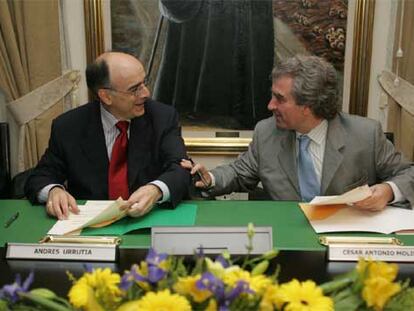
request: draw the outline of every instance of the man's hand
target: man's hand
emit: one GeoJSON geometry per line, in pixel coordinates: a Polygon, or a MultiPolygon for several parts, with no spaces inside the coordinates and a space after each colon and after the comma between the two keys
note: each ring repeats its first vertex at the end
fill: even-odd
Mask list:
{"type": "Polygon", "coordinates": [[[382,210],[386,207],[388,203],[392,201],[394,196],[392,189],[390,185],[386,183],[380,183],[382,184],[377,184],[370,187],[372,191],[372,195],[369,197],[353,204],[356,207],[363,210],[374,211],[378,211],[382,210]]]}
{"type": "Polygon", "coordinates": [[[133,193],[132,193],[127,201],[126,206],[130,206],[129,207],[128,215],[132,217],[139,217],[144,215],[150,211],[155,203],[162,197],[162,193],[160,189],[156,186],[152,184],[148,184],[139,188],[133,193]]]}
{"type": "Polygon", "coordinates": [[[76,201],[73,196],[71,196],[68,192],[63,189],[59,187],[55,187],[50,190],[48,195],[48,199],[46,203],[46,210],[49,215],[57,217],[60,220],[67,219],[69,215],[69,211],[74,212],[72,213],[78,214],[79,212],[76,201]]]}
{"type": "Polygon", "coordinates": [[[182,159],[180,163],[181,167],[190,170],[190,174],[193,176],[195,175],[199,177],[200,180],[195,181],[195,187],[203,189],[207,189],[211,187],[212,181],[211,177],[207,169],[201,164],[195,164],[191,161],[186,159],[182,159]]]}

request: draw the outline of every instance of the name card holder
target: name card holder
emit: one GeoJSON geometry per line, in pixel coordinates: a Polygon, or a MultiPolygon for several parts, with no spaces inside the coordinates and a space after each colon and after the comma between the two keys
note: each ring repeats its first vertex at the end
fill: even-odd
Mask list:
{"type": "MultiPolygon", "coordinates": [[[[206,254],[218,254],[224,251],[227,251],[232,254],[247,254],[246,245],[248,244],[247,227],[220,227],[216,226],[204,227],[190,226],[192,227],[153,227],[151,235],[152,243],[152,247],[159,252],[165,252],[169,254],[182,255],[191,255],[202,250],[206,254]]],[[[253,239],[253,244],[254,248],[251,254],[261,254],[273,249],[272,232],[272,227],[255,227],[255,233],[253,239]]]]}
{"type": "Polygon", "coordinates": [[[332,244],[328,246],[328,260],[335,261],[358,261],[361,257],[374,260],[392,262],[414,262],[414,246],[403,246],[388,244],[332,244]]]}
{"type": "Polygon", "coordinates": [[[117,258],[117,244],[90,244],[68,243],[45,243],[41,244],[35,243],[7,243],[6,259],[25,259],[48,260],[77,261],[95,261],[114,262],[117,258]]]}

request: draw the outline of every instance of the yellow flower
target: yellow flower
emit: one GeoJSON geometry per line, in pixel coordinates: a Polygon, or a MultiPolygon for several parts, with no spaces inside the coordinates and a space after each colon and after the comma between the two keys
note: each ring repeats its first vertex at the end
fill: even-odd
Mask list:
{"type": "Polygon", "coordinates": [[[132,300],[134,301],[129,301],[125,303],[123,303],[120,307],[115,310],[118,311],[134,311],[138,310],[139,300],[132,300]]]}
{"type": "Polygon", "coordinates": [[[253,276],[248,272],[238,267],[231,269],[226,269],[225,273],[223,277],[223,282],[228,285],[233,286],[239,281],[242,280],[248,283],[250,288],[258,294],[263,293],[266,289],[272,282],[270,279],[263,275],[259,275],[253,276]]]}
{"type": "Polygon", "coordinates": [[[398,273],[398,266],[395,264],[391,264],[383,262],[372,262],[369,266],[369,272],[368,276],[369,278],[374,277],[382,277],[386,279],[391,282],[394,281],[398,273]]]}
{"type": "Polygon", "coordinates": [[[375,310],[382,310],[384,306],[390,298],[401,290],[401,287],[399,283],[394,283],[384,277],[380,276],[378,277],[372,277],[367,279],[364,283],[364,287],[362,291],[362,296],[366,303],[368,307],[374,307],[375,310]]]}
{"type": "Polygon", "coordinates": [[[77,308],[81,308],[87,311],[98,311],[105,310],[99,304],[96,300],[93,289],[92,287],[88,285],[86,279],[81,279],[74,284],[71,288],[68,294],[70,303],[77,308]]]}
{"type": "Polygon", "coordinates": [[[276,303],[279,309],[280,309],[284,306],[283,310],[288,311],[317,311],[321,310],[328,311],[333,310],[333,303],[332,299],[323,295],[322,291],[314,282],[309,280],[302,283],[295,279],[294,278],[291,282],[283,284],[280,287],[276,295],[276,303]]]}
{"type": "Polygon", "coordinates": [[[277,294],[279,289],[278,285],[273,284],[269,286],[268,286],[266,290],[263,295],[262,299],[260,303],[260,311],[273,311],[275,308],[276,303],[277,299],[277,294]]]}
{"type": "Polygon", "coordinates": [[[86,280],[78,280],[71,288],[68,294],[71,304],[75,306],[76,308],[80,308],[86,305],[89,298],[88,296],[92,293],[93,294],[92,288],[86,283],[86,280]]]}
{"type": "Polygon", "coordinates": [[[209,302],[208,306],[206,307],[205,311],[217,311],[217,304],[216,300],[212,299],[210,299],[209,302]]]}
{"type": "Polygon", "coordinates": [[[360,275],[363,275],[366,271],[367,268],[370,263],[370,261],[366,260],[365,259],[361,257],[358,262],[356,266],[356,269],[360,275]]]}
{"type": "Polygon", "coordinates": [[[390,281],[394,281],[398,273],[398,265],[394,264],[391,264],[383,262],[379,262],[360,259],[356,267],[357,270],[361,276],[365,276],[367,278],[374,277],[378,277],[380,276],[385,278],[390,281]]]}
{"type": "Polygon", "coordinates": [[[113,308],[116,303],[120,301],[122,293],[118,286],[120,282],[120,276],[116,273],[112,273],[109,268],[103,269],[99,268],[90,273],[85,273],[72,287],[68,295],[71,303],[78,308],[84,308],[87,310],[96,310],[97,307],[92,307],[89,309],[88,305],[95,304],[98,306],[102,305],[107,308],[113,308]]]}
{"type": "Polygon", "coordinates": [[[196,282],[200,279],[200,275],[198,274],[199,275],[180,278],[179,278],[177,282],[174,286],[174,290],[178,293],[184,295],[191,295],[191,296],[195,302],[202,302],[204,301],[212,295],[210,291],[206,290],[199,290],[196,286],[196,282]]]}
{"type": "Polygon", "coordinates": [[[142,298],[138,301],[136,306],[136,310],[145,311],[187,311],[191,311],[191,306],[186,298],[177,294],[171,294],[168,289],[163,291],[157,292],[149,292],[142,298]]]}

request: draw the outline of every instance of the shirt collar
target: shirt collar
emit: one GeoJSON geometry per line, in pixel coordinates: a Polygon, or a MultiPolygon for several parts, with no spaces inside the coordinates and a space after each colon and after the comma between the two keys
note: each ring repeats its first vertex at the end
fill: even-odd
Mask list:
{"type": "MultiPolygon", "coordinates": [[[[306,134],[311,140],[319,145],[321,145],[326,138],[327,134],[328,126],[328,122],[325,118],[324,120],[309,132],[306,134]]],[[[297,132],[296,131],[296,136],[297,138],[302,135],[304,134],[297,132]]]]}
{"type": "MultiPolygon", "coordinates": [[[[100,105],[100,110],[102,123],[104,131],[105,132],[107,132],[111,130],[116,124],[119,120],[107,110],[105,108],[103,104],[101,102],[100,105]]],[[[125,120],[128,121],[129,123],[129,120],[125,120]]]]}

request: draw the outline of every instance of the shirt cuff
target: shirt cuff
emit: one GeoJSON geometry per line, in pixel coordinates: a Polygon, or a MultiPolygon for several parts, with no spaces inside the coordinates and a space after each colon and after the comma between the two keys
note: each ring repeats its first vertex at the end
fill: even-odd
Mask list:
{"type": "Polygon", "coordinates": [[[201,192],[201,196],[204,198],[208,198],[210,197],[209,190],[215,187],[215,176],[210,172],[207,173],[209,174],[211,179],[211,183],[209,187],[207,189],[203,189],[201,192]]]}
{"type": "Polygon", "coordinates": [[[405,196],[402,193],[395,183],[391,181],[386,181],[385,183],[389,184],[392,189],[394,196],[394,200],[388,203],[391,204],[399,202],[402,202],[406,200],[405,196]]]}
{"type": "Polygon", "coordinates": [[[215,179],[214,175],[210,172],[207,173],[209,174],[211,179],[211,183],[209,188],[211,188],[215,187],[215,179]]]}
{"type": "Polygon", "coordinates": [[[58,184],[50,184],[42,188],[38,193],[37,198],[39,202],[40,203],[44,203],[47,201],[49,194],[50,190],[55,187],[59,187],[65,190],[65,189],[62,185],[58,184]]]}
{"type": "Polygon", "coordinates": [[[148,184],[152,184],[156,186],[160,189],[162,193],[162,197],[160,199],[157,203],[163,203],[170,200],[170,192],[168,186],[163,182],[159,180],[155,180],[153,181],[148,184]]]}

